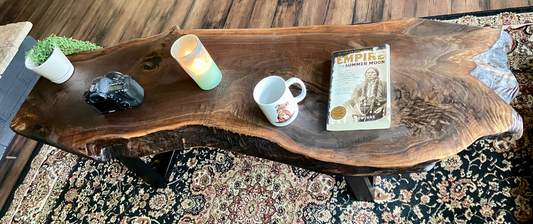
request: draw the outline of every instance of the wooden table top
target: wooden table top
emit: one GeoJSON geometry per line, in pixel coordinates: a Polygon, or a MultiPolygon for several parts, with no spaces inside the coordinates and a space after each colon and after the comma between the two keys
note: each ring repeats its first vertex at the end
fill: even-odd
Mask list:
{"type": "MultiPolygon", "coordinates": [[[[402,19],[362,25],[341,25],[262,29],[186,30],[175,29],[159,35],[127,42],[91,52],[69,56],[75,67],[74,76],[64,84],[56,85],[45,79],[39,81],[13,120],[11,126],[14,131],[24,136],[44,142],[70,152],[102,161],[121,155],[135,157],[195,147],[215,147],[274,160],[320,172],[355,176],[385,174],[422,170],[441,160],[457,153],[482,136],[508,133],[518,139],[522,133],[521,118],[499,95],[470,74],[477,66],[472,58],[490,50],[501,36],[498,30],[416,19],[402,19]],[[391,45],[392,127],[386,130],[331,132],[326,131],[327,104],[329,91],[331,55],[334,51],[386,44],[391,45]],[[300,112],[294,123],[282,128],[273,127],[266,119],[252,98],[252,89],[258,81],[269,75],[277,75],[284,78],[297,77],[304,81],[308,90],[307,97],[299,104],[300,112]],[[118,71],[133,77],[145,90],[145,102],[138,107],[105,115],[98,114],[83,101],[83,93],[88,89],[93,78],[104,75],[110,71],[118,71]],[[202,91],[170,55],[170,47],[177,38],[185,34],[197,34],[224,75],[220,85],[209,91],[202,91]]],[[[511,98],[518,87],[513,77],[504,80],[511,98]]]]}

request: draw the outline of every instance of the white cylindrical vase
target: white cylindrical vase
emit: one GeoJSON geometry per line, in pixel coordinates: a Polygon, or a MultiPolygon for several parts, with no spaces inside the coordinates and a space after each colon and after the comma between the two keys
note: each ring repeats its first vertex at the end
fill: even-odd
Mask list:
{"type": "Polygon", "coordinates": [[[25,61],[25,66],[29,69],[57,84],[60,84],[65,82],[72,76],[74,69],[72,64],[59,48],[55,47],[50,57],[42,64],[38,65],[34,62],[28,57],[25,61]]]}

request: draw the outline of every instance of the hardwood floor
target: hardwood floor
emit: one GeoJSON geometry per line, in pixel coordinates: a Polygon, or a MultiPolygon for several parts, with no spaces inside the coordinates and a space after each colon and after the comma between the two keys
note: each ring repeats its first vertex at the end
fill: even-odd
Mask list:
{"type": "Polygon", "coordinates": [[[38,146],[38,142],[21,136],[15,136],[12,141],[8,149],[11,149],[6,154],[1,160],[0,167],[0,212],[3,208],[3,205],[8,199],[12,190],[15,188],[20,175],[23,171],[28,160],[30,159],[33,152],[38,146]]]}
{"type": "Polygon", "coordinates": [[[86,1],[64,0],[0,0],[0,25],[20,21],[30,21],[35,25],[29,34],[37,39],[41,39],[53,33],[82,40],[88,40],[103,46],[111,46],[121,42],[141,37],[145,37],[160,33],[176,25],[184,29],[239,28],[260,28],[317,25],[328,24],[349,24],[375,22],[383,20],[410,17],[419,17],[528,6],[533,5],[533,0],[356,0],[244,0],[157,0],[136,0],[132,1],[120,0],[105,1],[101,0],[86,1]]]}
{"type": "MultiPolygon", "coordinates": [[[[215,0],[85,0],[81,1],[71,0],[0,0],[0,25],[22,21],[31,21],[33,25],[30,35],[37,39],[42,39],[53,33],[59,35],[92,42],[105,47],[136,38],[151,36],[165,31],[176,25],[184,29],[256,28],[285,27],[330,24],[347,24],[364,23],[408,17],[421,17],[481,11],[533,6],[533,0],[215,0]]],[[[19,168],[25,165],[36,143],[32,141],[24,141],[19,137],[11,150],[15,152],[20,152],[24,159],[17,159],[16,163],[6,162],[0,164],[0,172],[12,171],[7,175],[0,175],[0,183],[12,182],[0,186],[0,199],[4,200],[8,196],[21,172],[19,168]],[[5,179],[9,176],[13,179],[5,179]]],[[[0,210],[4,202],[0,201],[0,210]]]]}

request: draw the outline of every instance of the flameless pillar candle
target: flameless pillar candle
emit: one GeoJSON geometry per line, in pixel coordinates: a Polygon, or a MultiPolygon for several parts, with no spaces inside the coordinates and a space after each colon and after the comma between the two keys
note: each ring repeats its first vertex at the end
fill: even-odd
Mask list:
{"type": "Polygon", "coordinates": [[[221,72],[196,35],[189,34],[181,37],[175,41],[171,48],[171,55],[177,60],[180,65],[198,85],[198,86],[204,90],[209,90],[214,88],[220,83],[222,76],[221,72]]]}

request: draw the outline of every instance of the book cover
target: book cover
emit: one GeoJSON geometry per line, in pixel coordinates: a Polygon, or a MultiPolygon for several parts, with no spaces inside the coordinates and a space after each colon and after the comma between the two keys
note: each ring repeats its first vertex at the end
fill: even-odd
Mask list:
{"type": "Polygon", "coordinates": [[[377,129],[385,129],[390,128],[391,122],[390,62],[390,46],[386,44],[381,46],[358,49],[354,49],[334,52],[332,54],[331,81],[328,110],[327,129],[329,131],[360,130],[377,129]]]}

